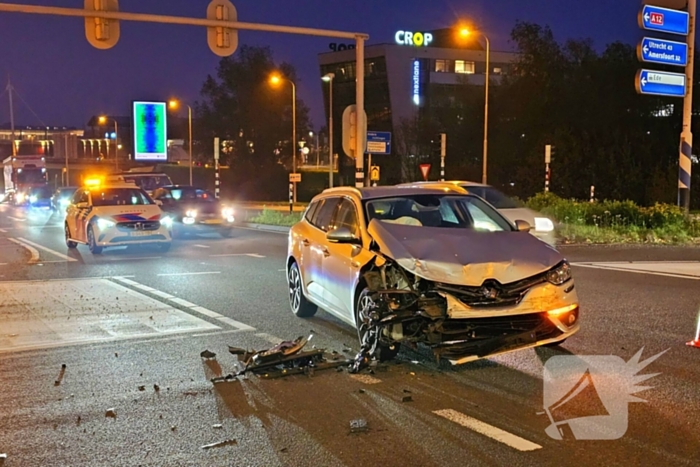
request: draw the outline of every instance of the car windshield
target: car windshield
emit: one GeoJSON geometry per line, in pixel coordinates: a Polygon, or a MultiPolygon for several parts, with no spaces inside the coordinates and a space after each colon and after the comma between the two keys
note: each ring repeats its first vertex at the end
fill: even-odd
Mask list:
{"type": "Polygon", "coordinates": [[[469,193],[480,197],[498,209],[512,209],[521,207],[516,201],[493,187],[473,186],[463,186],[469,193]]]}
{"type": "Polygon", "coordinates": [[[146,193],[139,189],[133,188],[107,188],[105,189],[99,189],[91,190],[92,204],[95,206],[142,205],[149,205],[153,203],[146,193]]]}
{"type": "Polygon", "coordinates": [[[463,228],[484,231],[509,231],[514,229],[504,218],[488,205],[475,196],[463,196],[447,195],[416,195],[387,198],[365,201],[368,220],[377,219],[383,222],[423,227],[456,228],[463,228]]]}
{"type": "Polygon", "coordinates": [[[215,202],[215,197],[210,193],[208,191],[196,188],[191,187],[183,188],[175,188],[170,190],[171,196],[176,201],[193,201],[193,200],[205,202],[215,202]]]}

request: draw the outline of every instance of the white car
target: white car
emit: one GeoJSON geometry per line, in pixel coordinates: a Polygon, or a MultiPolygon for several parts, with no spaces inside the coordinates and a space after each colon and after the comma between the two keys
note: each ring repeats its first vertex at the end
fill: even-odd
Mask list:
{"type": "Polygon", "coordinates": [[[87,244],[92,254],[100,254],[105,247],[141,244],[154,244],[164,251],[170,249],[172,220],[162,212],[157,202],[150,198],[146,192],[134,184],[106,184],[94,183],[79,189],[75,192],[66,211],[65,228],[65,237],[68,248],[76,248],[78,243],[87,244]]]}
{"type": "Polygon", "coordinates": [[[403,184],[398,186],[410,186],[436,189],[449,189],[459,193],[476,195],[483,199],[493,206],[505,217],[513,223],[517,220],[527,221],[533,228],[530,233],[539,239],[552,246],[556,246],[555,227],[553,221],[544,215],[519,204],[514,200],[492,186],[474,182],[462,181],[430,181],[403,184]]]}

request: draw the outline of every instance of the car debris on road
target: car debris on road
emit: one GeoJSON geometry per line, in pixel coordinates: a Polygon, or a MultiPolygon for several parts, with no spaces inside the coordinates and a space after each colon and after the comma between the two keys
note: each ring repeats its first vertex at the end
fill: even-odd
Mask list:
{"type": "Polygon", "coordinates": [[[209,444],[205,445],[200,448],[201,449],[205,450],[215,448],[238,444],[236,439],[228,439],[226,440],[209,444]]]}

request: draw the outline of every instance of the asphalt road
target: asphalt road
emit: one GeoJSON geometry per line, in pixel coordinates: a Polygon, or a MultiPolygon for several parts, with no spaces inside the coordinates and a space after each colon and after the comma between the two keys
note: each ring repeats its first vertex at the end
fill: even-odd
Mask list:
{"type": "MultiPolygon", "coordinates": [[[[289,310],[284,268],[286,235],[239,229],[231,239],[203,236],[176,241],[168,254],[145,248],[106,251],[102,256],[92,256],[83,245],[69,252],[63,241],[61,216],[0,205],[0,453],[8,455],[2,466],[221,466],[510,465],[697,465],[700,458],[700,349],[684,346],[693,337],[700,304],[700,250],[679,248],[563,247],[572,262],[582,311],[582,331],[559,348],[522,351],[453,368],[434,361],[428,352],[402,351],[397,362],[360,377],[333,370],[269,380],[256,377],[215,385],[209,379],[236,371],[236,357],[227,353],[227,345],[258,349],[314,332],[313,345],[353,356],[358,347],[354,330],[322,311],[310,320],[295,318],[289,310]],[[583,355],[618,356],[627,363],[643,347],[642,359],[667,351],[640,373],[659,375],[638,384],[653,387],[635,394],[647,403],[620,401],[630,412],[606,410],[625,435],[613,440],[554,440],[545,431],[550,422],[544,411],[543,365],[552,356],[583,355]],[[366,419],[367,432],[350,433],[351,420],[366,419]],[[218,354],[216,360],[203,360],[199,355],[205,348],[218,354]],[[208,449],[205,445],[230,441],[208,449]]],[[[559,409],[566,419],[575,417],[578,410],[592,408],[598,399],[584,390],[573,404],[559,409]]]]}

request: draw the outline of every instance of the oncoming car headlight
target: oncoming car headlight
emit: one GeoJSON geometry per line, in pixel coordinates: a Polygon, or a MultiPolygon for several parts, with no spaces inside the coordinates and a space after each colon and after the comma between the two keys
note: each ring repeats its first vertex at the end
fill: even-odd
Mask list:
{"type": "Polygon", "coordinates": [[[99,218],[97,221],[97,225],[100,230],[104,230],[116,226],[115,222],[103,218],[99,218]]]}
{"type": "Polygon", "coordinates": [[[167,216],[164,216],[160,221],[161,225],[162,225],[168,229],[172,227],[172,225],[173,221],[171,217],[167,216]]]}
{"type": "Polygon", "coordinates": [[[29,202],[32,203],[36,203],[38,199],[37,196],[33,195],[32,194],[29,198],[29,202]]]}
{"type": "Polygon", "coordinates": [[[539,232],[550,232],[554,230],[554,224],[550,219],[541,217],[534,217],[535,225],[535,230],[539,232]]]}
{"type": "Polygon", "coordinates": [[[222,210],[222,216],[229,222],[233,222],[234,220],[234,212],[233,208],[227,207],[222,210]]]}
{"type": "Polygon", "coordinates": [[[567,282],[572,278],[570,265],[567,261],[563,261],[549,271],[547,273],[547,280],[554,285],[561,285],[567,282]]]}
{"type": "Polygon", "coordinates": [[[195,210],[187,210],[185,214],[186,217],[195,218],[197,217],[197,211],[195,210]]]}

